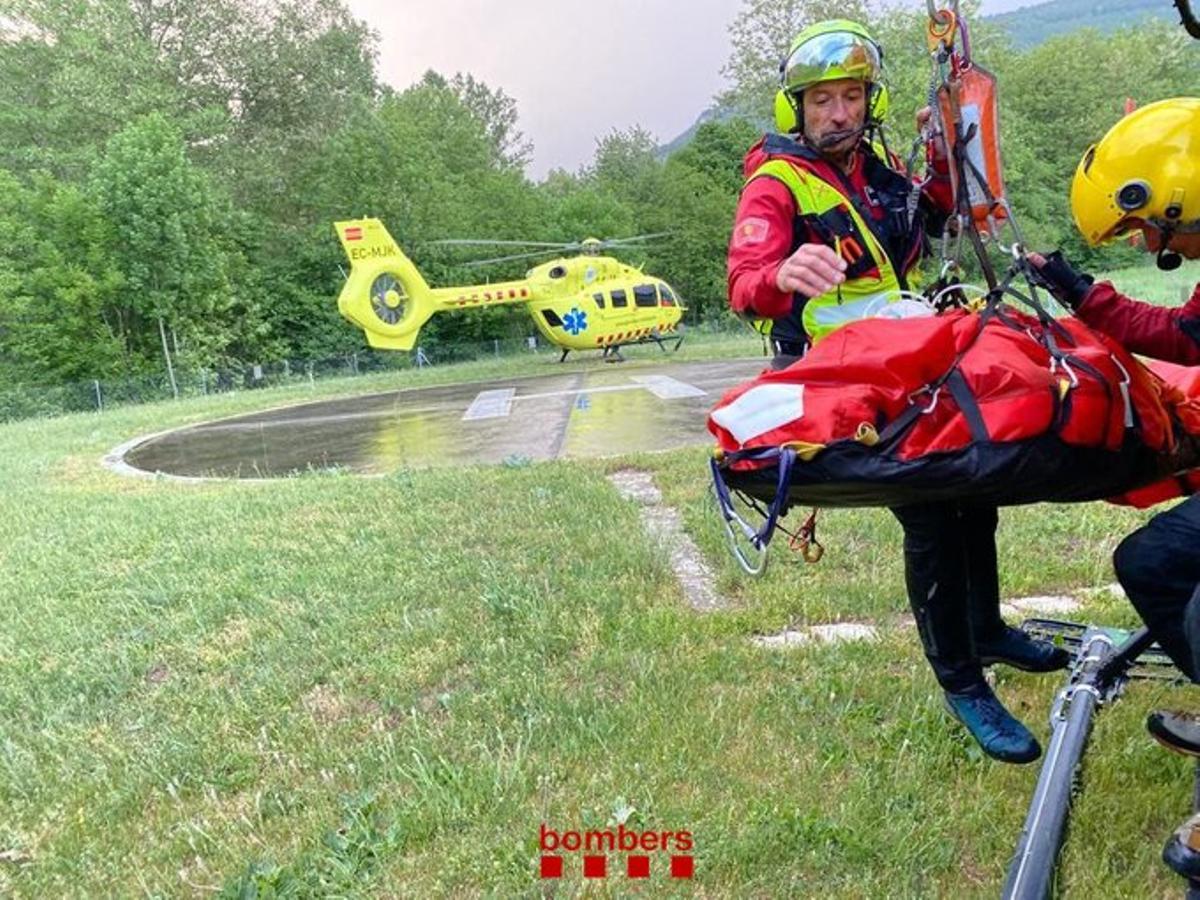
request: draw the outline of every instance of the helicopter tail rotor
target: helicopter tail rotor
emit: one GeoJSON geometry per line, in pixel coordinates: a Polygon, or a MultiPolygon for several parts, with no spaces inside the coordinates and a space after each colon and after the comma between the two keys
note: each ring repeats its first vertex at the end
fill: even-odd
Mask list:
{"type": "Polygon", "coordinates": [[[344,317],[363,330],[370,346],[383,349],[411,350],[421,327],[438,308],[431,290],[413,263],[404,255],[383,224],[377,219],[369,218],[336,222],[334,228],[351,265],[349,276],[338,297],[338,309],[344,317]]]}

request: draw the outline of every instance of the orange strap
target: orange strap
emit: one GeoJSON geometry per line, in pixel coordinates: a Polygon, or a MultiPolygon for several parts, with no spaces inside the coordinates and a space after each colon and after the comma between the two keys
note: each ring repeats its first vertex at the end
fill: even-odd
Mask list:
{"type": "Polygon", "coordinates": [[[807,563],[815,564],[823,557],[824,547],[816,538],[816,521],[819,512],[819,508],[813,508],[811,513],[802,525],[789,539],[789,548],[800,553],[807,563]]]}

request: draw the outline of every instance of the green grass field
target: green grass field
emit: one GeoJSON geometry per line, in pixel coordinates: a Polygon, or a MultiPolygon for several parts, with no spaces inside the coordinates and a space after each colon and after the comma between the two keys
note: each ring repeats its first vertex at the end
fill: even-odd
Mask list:
{"type": "MultiPolygon", "coordinates": [[[[271,482],[180,482],[122,478],[100,467],[101,456],[132,436],[209,418],[326,395],[534,373],[554,365],[546,355],[16,423],[0,427],[1,603],[8,621],[0,636],[0,893],[18,896],[491,896],[667,894],[713,896],[996,896],[1038,772],[987,761],[947,717],[913,631],[906,628],[898,527],[887,512],[828,510],[820,524],[826,559],[812,567],[780,550],[762,580],[744,579],[729,559],[706,499],[705,449],[597,462],[398,472],[376,480],[322,473],[271,482]],[[574,865],[560,883],[537,878],[539,828],[600,829],[620,821],[634,828],[692,832],[696,878],[672,882],[658,866],[647,883],[615,877],[585,883],[574,865]],[[714,569],[734,608],[701,617],[687,607],[664,550],[642,538],[636,505],[620,497],[604,476],[627,465],[649,470],[714,569]],[[774,651],[752,646],[749,636],[833,619],[888,624],[881,642],[774,651]]],[[[1098,719],[1061,869],[1061,893],[1075,898],[1173,895],[1180,887],[1157,859],[1163,839],[1190,809],[1192,766],[1154,746],[1140,727],[1146,711],[1161,704],[1195,705],[1191,689],[1138,684],[1098,719]]],[[[1111,583],[1110,550],[1148,514],[1096,504],[1002,510],[1000,553],[1005,596],[1076,592],[1111,583]]],[[[998,693],[1042,737],[1059,678],[999,671],[998,693]]],[[[753,334],[684,348],[690,358],[759,353],[753,334]]],[[[1084,618],[1127,626],[1137,621],[1123,600],[1089,599],[1084,618]]],[[[1140,269],[1117,279],[1126,288],[1149,274],[1140,269]]],[[[1163,284],[1165,302],[1189,282],[1163,284]]]]}

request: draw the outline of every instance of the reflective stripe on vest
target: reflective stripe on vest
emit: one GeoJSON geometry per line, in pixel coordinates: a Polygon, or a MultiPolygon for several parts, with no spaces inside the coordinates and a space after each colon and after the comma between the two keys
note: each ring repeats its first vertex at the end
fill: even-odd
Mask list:
{"type": "Polygon", "coordinates": [[[859,214],[853,203],[838,189],[824,180],[781,159],[770,159],[754,171],[746,181],[765,176],[773,177],[787,186],[796,200],[798,214],[819,215],[838,207],[844,208],[869,246],[864,249],[871,257],[880,274],[878,278],[863,276],[849,280],[833,290],[804,302],[801,318],[804,329],[814,343],[841,325],[872,315],[882,303],[894,302],[900,298],[900,284],[891,261],[871,229],[859,214]]]}

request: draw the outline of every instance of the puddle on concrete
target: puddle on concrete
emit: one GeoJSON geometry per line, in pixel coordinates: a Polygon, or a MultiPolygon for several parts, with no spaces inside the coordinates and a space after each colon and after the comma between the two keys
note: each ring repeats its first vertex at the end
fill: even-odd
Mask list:
{"type": "Polygon", "coordinates": [[[667,450],[710,443],[705,416],[724,391],[756,375],[764,367],[761,358],[658,365],[630,363],[497,382],[424,388],[298,405],[187,427],[138,442],[118,456],[125,466],[145,472],[194,477],[264,478],[314,471],[339,470],[378,476],[406,468],[502,463],[509,459],[537,460],[605,457],[630,452],[667,450]]]}

